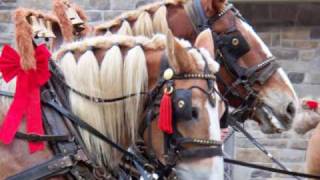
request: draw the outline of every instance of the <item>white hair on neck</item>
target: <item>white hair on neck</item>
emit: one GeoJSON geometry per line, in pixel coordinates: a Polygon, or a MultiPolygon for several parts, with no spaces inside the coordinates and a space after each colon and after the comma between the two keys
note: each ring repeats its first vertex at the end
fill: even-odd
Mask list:
{"type": "Polygon", "coordinates": [[[127,20],[125,20],[123,21],[121,26],[117,32],[117,34],[122,35],[128,35],[132,36],[133,34],[133,32],[129,23],[127,20]]]}
{"type": "MultiPolygon", "coordinates": [[[[142,92],[146,92],[148,84],[148,74],[146,62],[146,58],[143,50],[139,45],[129,50],[124,62],[124,82],[123,80],[124,86],[124,94],[137,94],[137,96],[132,97],[126,100],[125,101],[125,115],[127,123],[130,129],[129,133],[129,137],[135,138],[136,136],[138,118],[142,112],[142,95],[138,95],[142,92]]],[[[135,141],[132,138],[131,141],[135,141]]]]}
{"type": "Polygon", "coordinates": [[[193,48],[189,50],[189,53],[193,56],[196,61],[196,62],[198,65],[199,70],[203,70],[205,66],[205,60],[208,64],[208,66],[211,72],[213,73],[217,73],[219,71],[220,65],[214,60],[213,59],[209,52],[205,49],[204,48],[200,48],[199,51],[196,49],[193,48]]]}
{"type": "MultiPolygon", "coordinates": [[[[123,97],[123,60],[120,48],[117,46],[112,46],[106,53],[102,62],[100,70],[100,76],[102,97],[108,99],[118,97],[123,97]]],[[[123,101],[118,101],[120,102],[108,103],[103,105],[104,116],[106,117],[104,122],[106,128],[106,132],[111,135],[114,142],[120,143],[122,138],[125,138],[122,132],[124,131],[128,131],[131,129],[123,129],[126,123],[124,115],[124,106],[123,101]]],[[[119,159],[116,159],[116,157],[119,157],[118,152],[110,147],[106,149],[109,151],[106,155],[107,157],[108,163],[111,167],[115,167],[119,159]]]]}

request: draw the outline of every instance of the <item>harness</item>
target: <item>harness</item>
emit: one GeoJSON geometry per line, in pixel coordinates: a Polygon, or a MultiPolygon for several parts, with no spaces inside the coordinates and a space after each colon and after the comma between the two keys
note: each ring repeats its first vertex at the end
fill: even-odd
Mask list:
{"type": "MultiPolygon", "coordinates": [[[[275,57],[269,57],[262,62],[252,67],[246,68],[240,66],[237,62],[240,58],[250,51],[250,47],[248,43],[241,33],[236,28],[236,19],[234,18],[233,25],[226,32],[220,33],[216,33],[213,28],[212,32],[214,39],[216,50],[216,60],[227,69],[226,70],[233,76],[235,80],[230,87],[222,78],[220,74],[217,74],[217,80],[226,92],[222,96],[232,99],[238,99],[242,102],[239,108],[233,113],[239,121],[243,122],[246,119],[251,117],[256,107],[264,105],[262,102],[259,102],[258,93],[253,87],[255,84],[264,85],[271,76],[278,70],[279,66],[275,57]],[[239,93],[236,88],[240,85],[246,92],[244,96],[239,93]]],[[[191,21],[196,32],[198,33],[207,28],[212,28],[217,21],[229,12],[233,12],[234,16],[244,21],[246,21],[237,9],[232,4],[228,4],[219,14],[211,17],[206,17],[203,9],[200,0],[194,0],[187,3],[186,2],[185,9],[191,21]]]]}
{"type": "Polygon", "coordinates": [[[173,168],[179,160],[183,159],[198,158],[206,158],[216,156],[222,156],[222,142],[208,139],[201,139],[190,137],[184,137],[179,131],[176,124],[183,121],[190,121],[195,119],[197,115],[197,109],[192,107],[192,89],[198,89],[208,97],[211,106],[215,106],[216,97],[215,96],[216,91],[214,87],[215,76],[210,71],[206,60],[204,57],[205,63],[205,68],[203,73],[191,74],[177,74],[170,68],[166,54],[162,55],[161,68],[161,73],[156,86],[151,92],[147,101],[146,114],[143,122],[139,128],[139,133],[142,138],[146,130],[147,137],[146,150],[145,154],[148,159],[157,169],[160,177],[170,177],[173,168]],[[154,150],[152,143],[152,131],[151,124],[153,120],[157,119],[159,112],[160,101],[165,92],[170,92],[173,98],[172,100],[173,108],[173,134],[168,134],[164,132],[164,143],[163,145],[164,149],[164,164],[157,159],[154,150]],[[208,89],[206,90],[198,86],[192,86],[187,89],[175,89],[175,81],[184,80],[188,79],[198,79],[207,81],[208,89]],[[188,144],[195,145],[199,147],[187,149],[183,146],[188,144]]]}

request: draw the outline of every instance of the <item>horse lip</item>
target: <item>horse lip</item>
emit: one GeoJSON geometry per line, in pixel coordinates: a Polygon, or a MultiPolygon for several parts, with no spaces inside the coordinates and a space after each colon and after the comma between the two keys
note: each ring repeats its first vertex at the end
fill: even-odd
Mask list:
{"type": "Polygon", "coordinates": [[[266,105],[263,105],[256,109],[256,113],[255,113],[258,118],[259,120],[260,118],[260,125],[262,132],[266,133],[267,134],[276,133],[280,133],[289,129],[289,127],[285,125],[282,121],[280,121],[278,116],[277,115],[270,107],[266,105]]]}

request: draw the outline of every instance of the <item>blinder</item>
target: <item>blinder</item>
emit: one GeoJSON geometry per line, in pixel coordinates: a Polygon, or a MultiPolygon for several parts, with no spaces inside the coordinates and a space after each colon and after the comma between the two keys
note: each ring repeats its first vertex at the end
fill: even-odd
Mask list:
{"type": "Polygon", "coordinates": [[[226,34],[223,34],[219,35],[216,41],[217,42],[217,46],[221,48],[223,47],[224,48],[237,60],[238,59],[250,51],[250,47],[248,43],[241,33],[238,31],[234,31],[234,32],[226,34]]]}
{"type": "Polygon", "coordinates": [[[192,118],[192,91],[187,89],[176,89],[174,93],[173,94],[172,105],[173,103],[173,118],[179,121],[180,120],[191,120],[192,118]]]}

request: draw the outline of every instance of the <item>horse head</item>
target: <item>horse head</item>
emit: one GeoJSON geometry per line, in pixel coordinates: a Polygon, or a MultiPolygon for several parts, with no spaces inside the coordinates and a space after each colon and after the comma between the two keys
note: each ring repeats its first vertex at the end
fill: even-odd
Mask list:
{"type": "Polygon", "coordinates": [[[262,132],[269,133],[280,132],[284,130],[288,130],[291,126],[296,113],[298,103],[296,94],[287,76],[281,67],[275,62],[275,58],[265,44],[256,33],[252,27],[248,24],[237,9],[232,4],[228,4],[226,0],[222,1],[211,0],[213,1],[201,1],[202,6],[209,25],[213,32],[216,45],[217,58],[221,64],[220,74],[221,78],[220,85],[222,92],[228,98],[231,105],[240,108],[235,114],[241,119],[251,118],[259,122],[262,132]]]}

